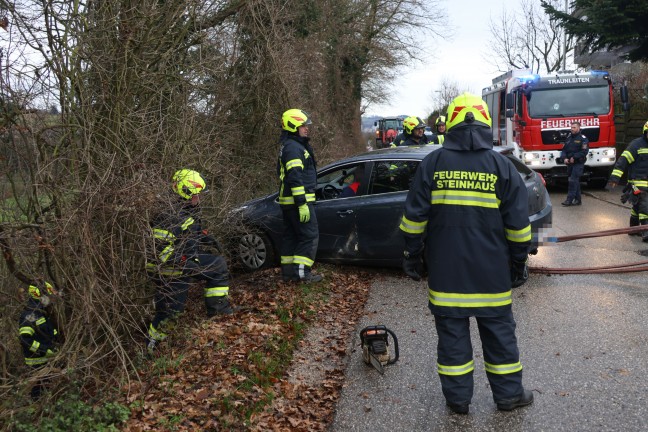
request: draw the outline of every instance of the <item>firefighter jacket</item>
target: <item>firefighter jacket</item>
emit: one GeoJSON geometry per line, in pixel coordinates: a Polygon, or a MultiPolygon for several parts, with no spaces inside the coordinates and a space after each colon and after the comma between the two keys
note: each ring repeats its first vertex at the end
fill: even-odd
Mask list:
{"type": "Polygon", "coordinates": [[[429,137],[429,142],[428,144],[444,144],[445,134],[433,134],[432,137],[429,137]]]}
{"type": "Polygon", "coordinates": [[[317,168],[313,150],[309,143],[308,137],[300,137],[283,130],[280,140],[280,149],[277,167],[277,173],[280,180],[279,205],[294,205],[298,206],[308,202],[315,202],[315,190],[317,183],[317,168]]]}
{"type": "Polygon", "coordinates": [[[26,364],[30,366],[38,366],[47,363],[56,353],[59,340],[59,333],[46,310],[39,301],[30,299],[28,304],[19,317],[19,338],[21,343],[26,364]]]}
{"type": "Polygon", "coordinates": [[[195,259],[201,251],[201,246],[210,245],[218,247],[218,243],[216,239],[207,234],[207,230],[203,229],[200,214],[200,207],[191,205],[188,201],[171,194],[162,206],[162,210],[152,219],[151,226],[154,239],[154,253],[150,256],[146,265],[148,271],[161,273],[168,276],[179,275],[187,260],[195,259]]]}
{"type": "Polygon", "coordinates": [[[574,135],[570,133],[568,137],[566,138],[565,143],[561,152],[561,158],[574,158],[574,163],[585,163],[587,155],[589,151],[589,141],[586,136],[580,133],[574,135]]]}
{"type": "Polygon", "coordinates": [[[532,235],[528,215],[528,202],[526,186],[512,162],[492,149],[491,129],[484,126],[457,126],[445,135],[443,147],[425,157],[417,170],[406,200],[405,211],[400,228],[404,233],[407,253],[416,254],[423,250],[425,240],[425,260],[428,271],[429,306],[433,314],[456,317],[478,316],[483,317],[502,316],[511,310],[511,291],[510,260],[526,261],[532,235]]]}
{"type": "Polygon", "coordinates": [[[627,173],[628,182],[635,185],[641,190],[648,191],[648,140],[645,134],[637,139],[633,140],[623,152],[617,161],[611,174],[610,181],[618,183],[626,169],[627,173]]]}
{"type": "Polygon", "coordinates": [[[398,135],[394,141],[395,146],[411,146],[424,145],[431,144],[430,139],[427,135],[423,134],[417,143],[413,138],[411,134],[402,133],[398,135]]]}

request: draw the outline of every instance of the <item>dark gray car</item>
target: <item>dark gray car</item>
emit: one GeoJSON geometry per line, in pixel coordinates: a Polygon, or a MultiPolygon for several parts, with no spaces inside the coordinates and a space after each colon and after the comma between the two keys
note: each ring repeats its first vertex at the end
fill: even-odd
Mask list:
{"type": "MultiPolygon", "coordinates": [[[[318,171],[315,209],[319,226],[320,235],[316,261],[344,264],[396,267],[401,265],[404,242],[399,226],[410,182],[419,164],[426,155],[440,147],[435,145],[416,147],[401,147],[378,150],[361,154],[329,164],[318,171]],[[356,182],[357,191],[353,195],[347,188],[356,182]]],[[[228,241],[235,264],[251,271],[278,264],[282,227],[282,214],[275,194],[247,202],[231,212],[228,225],[236,228],[235,233],[228,241]]],[[[533,233],[533,250],[537,252],[538,234],[551,225],[552,217],[552,205],[541,175],[530,169],[513,156],[510,148],[494,147],[497,151],[509,158],[517,168],[527,187],[529,199],[528,211],[533,233]]]]}

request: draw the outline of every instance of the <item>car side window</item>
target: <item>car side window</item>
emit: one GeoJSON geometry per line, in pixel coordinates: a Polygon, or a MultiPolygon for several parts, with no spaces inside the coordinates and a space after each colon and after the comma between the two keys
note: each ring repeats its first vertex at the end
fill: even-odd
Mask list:
{"type": "Polygon", "coordinates": [[[317,182],[316,193],[317,200],[326,200],[340,198],[345,198],[362,195],[365,188],[361,186],[364,179],[364,163],[349,165],[330,171],[318,176],[317,182]]]}
{"type": "Polygon", "coordinates": [[[379,161],[375,162],[373,167],[369,189],[369,194],[378,194],[395,192],[408,191],[419,161],[404,161],[400,160],[398,161],[379,161]]]}

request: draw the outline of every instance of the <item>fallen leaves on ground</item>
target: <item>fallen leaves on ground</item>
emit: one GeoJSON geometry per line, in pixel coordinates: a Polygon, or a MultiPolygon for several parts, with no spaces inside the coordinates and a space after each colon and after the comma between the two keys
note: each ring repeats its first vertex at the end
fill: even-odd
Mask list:
{"type": "Polygon", "coordinates": [[[344,379],[344,371],[350,348],[351,335],[362,313],[369,289],[369,275],[355,269],[324,266],[325,280],[316,284],[282,283],[278,268],[241,276],[232,281],[231,301],[242,309],[232,316],[206,319],[199,290],[193,289],[187,309],[175,331],[161,347],[155,358],[143,362],[138,378],[123,387],[122,392],[133,413],[123,429],[128,431],[169,430],[323,431],[330,424],[344,379]]]}

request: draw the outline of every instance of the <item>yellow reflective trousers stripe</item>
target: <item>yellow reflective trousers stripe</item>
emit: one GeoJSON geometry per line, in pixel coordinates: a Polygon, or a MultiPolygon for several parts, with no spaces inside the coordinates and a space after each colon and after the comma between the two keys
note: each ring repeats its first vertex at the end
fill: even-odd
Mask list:
{"type": "Polygon", "coordinates": [[[204,291],[204,296],[207,297],[221,297],[226,296],[228,295],[229,287],[227,286],[222,286],[220,287],[215,287],[205,288],[204,291]]]}
{"type": "Polygon", "coordinates": [[[472,360],[467,363],[463,365],[455,366],[442,365],[437,362],[437,372],[442,375],[446,375],[453,376],[463,375],[474,371],[474,361],[472,360]]]}
{"type": "Polygon", "coordinates": [[[485,362],[485,368],[486,372],[501,375],[515,373],[523,370],[521,363],[519,361],[515,363],[499,365],[492,364],[485,362]]]}

